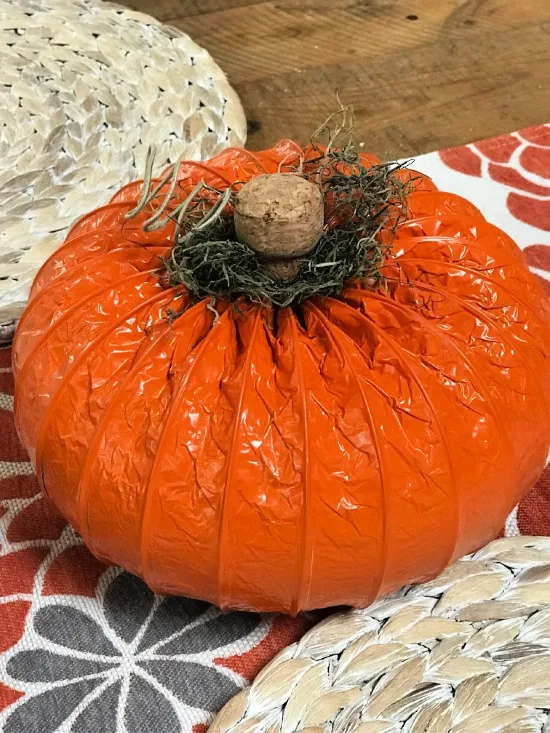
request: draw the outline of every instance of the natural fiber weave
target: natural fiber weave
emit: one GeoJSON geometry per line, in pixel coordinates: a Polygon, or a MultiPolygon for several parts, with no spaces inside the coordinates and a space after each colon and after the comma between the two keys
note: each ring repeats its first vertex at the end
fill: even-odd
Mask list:
{"type": "Polygon", "coordinates": [[[306,634],[301,641],[283,650],[258,676],[253,684],[226,705],[210,727],[210,733],[292,733],[297,730],[309,733],[445,733],[489,733],[533,733],[550,731],[550,538],[517,537],[500,540],[449,568],[435,581],[406,590],[365,610],[333,615],[306,634]]]}
{"type": "Polygon", "coordinates": [[[32,280],[39,266],[63,240],[69,226],[88,211],[108,201],[113,192],[142,172],[148,145],[157,144],[163,155],[157,161],[159,167],[183,153],[188,159],[205,159],[228,145],[244,144],[246,125],[240,102],[222,72],[206,52],[179,30],[161,25],[151,17],[99,0],[0,0],[0,341],[9,338],[14,320],[23,310],[32,280]]]}

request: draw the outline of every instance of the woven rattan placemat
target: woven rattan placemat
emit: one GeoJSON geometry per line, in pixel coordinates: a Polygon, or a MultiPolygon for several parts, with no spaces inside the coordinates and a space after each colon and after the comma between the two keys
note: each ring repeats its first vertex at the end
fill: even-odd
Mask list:
{"type": "Polygon", "coordinates": [[[550,538],[513,537],[497,541],[481,551],[456,563],[433,582],[404,590],[398,597],[378,602],[366,610],[335,614],[316,626],[299,641],[283,650],[256,678],[251,687],[241,692],[222,710],[210,728],[210,733],[393,733],[546,733],[550,728],[550,538]]]}
{"type": "Polygon", "coordinates": [[[113,192],[142,172],[147,146],[157,144],[162,152],[158,165],[175,160],[181,152],[189,159],[209,158],[227,145],[243,145],[247,126],[240,103],[221,70],[207,53],[179,30],[161,25],[156,19],[100,0],[0,0],[0,340],[6,340],[24,307],[32,280],[41,264],[63,240],[69,226],[89,210],[108,201],[113,192]]]}

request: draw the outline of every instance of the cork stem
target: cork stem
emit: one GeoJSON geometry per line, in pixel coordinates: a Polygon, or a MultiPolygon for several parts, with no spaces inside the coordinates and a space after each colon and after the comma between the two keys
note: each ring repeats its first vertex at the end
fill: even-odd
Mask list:
{"type": "Polygon", "coordinates": [[[234,222],[237,239],[254,250],[259,257],[266,261],[266,266],[273,276],[286,280],[291,279],[297,275],[299,268],[299,260],[311,252],[321,237],[324,225],[324,200],[320,187],[295,174],[279,174],[260,175],[246,183],[237,195],[234,210],[234,222]]]}

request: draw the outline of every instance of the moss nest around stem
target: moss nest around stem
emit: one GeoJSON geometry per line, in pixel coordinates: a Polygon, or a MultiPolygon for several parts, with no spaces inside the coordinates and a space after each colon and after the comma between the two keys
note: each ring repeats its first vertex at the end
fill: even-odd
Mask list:
{"type": "MultiPolygon", "coordinates": [[[[182,283],[196,298],[218,298],[234,301],[244,296],[254,302],[281,307],[296,305],[313,296],[338,296],[349,281],[359,282],[366,287],[376,287],[383,278],[381,268],[386,257],[390,255],[396,229],[406,217],[406,198],[414,185],[414,177],[395,175],[404,166],[393,162],[367,166],[350,145],[318,150],[318,154],[289,175],[298,175],[319,187],[323,195],[325,218],[321,235],[312,250],[303,256],[275,260],[263,257],[245,242],[239,241],[235,227],[234,212],[240,184],[221,192],[200,183],[183,202],[174,197],[175,181],[151,219],[153,228],[171,219],[176,221],[174,244],[164,261],[164,278],[171,287],[182,283]]],[[[144,198],[136,210],[159,200],[160,185],[169,183],[168,176],[151,192],[151,175],[144,183],[144,198]]]]}
{"type": "MultiPolygon", "coordinates": [[[[311,252],[286,263],[291,275],[286,277],[276,274],[270,261],[259,256],[253,248],[237,239],[232,212],[222,213],[203,229],[191,228],[175,245],[165,261],[170,285],[183,284],[198,297],[214,297],[234,300],[244,295],[254,301],[282,307],[300,303],[313,296],[334,296],[340,294],[348,280],[360,280],[372,287],[380,281],[382,264],[391,247],[394,230],[405,216],[405,201],[408,185],[394,175],[396,164],[382,164],[366,168],[358,159],[353,165],[353,170],[340,173],[336,170],[325,177],[321,185],[326,207],[331,210],[319,240],[311,252]],[[390,236],[381,237],[380,233],[385,227],[390,236]]],[[[318,164],[328,169],[328,162],[342,162],[338,151],[334,151],[318,164]]]]}

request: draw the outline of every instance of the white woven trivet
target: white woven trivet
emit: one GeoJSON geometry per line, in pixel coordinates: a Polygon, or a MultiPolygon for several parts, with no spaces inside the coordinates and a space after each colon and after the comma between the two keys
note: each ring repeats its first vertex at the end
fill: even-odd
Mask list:
{"type": "Polygon", "coordinates": [[[258,676],[252,685],[229,702],[213,723],[209,733],[295,733],[492,733],[548,733],[550,727],[550,538],[515,537],[500,540],[449,568],[435,581],[403,591],[398,597],[378,602],[367,610],[333,615],[306,634],[301,641],[283,650],[258,676]]]}
{"type": "Polygon", "coordinates": [[[239,99],[210,55],[179,30],[159,24],[155,19],[100,0],[0,0],[0,341],[9,338],[14,320],[22,313],[33,277],[42,263],[63,240],[69,226],[88,211],[108,201],[112,193],[142,172],[147,146],[157,144],[164,157],[157,160],[159,167],[182,153],[189,159],[207,159],[228,145],[243,145],[247,126],[239,99]]]}

